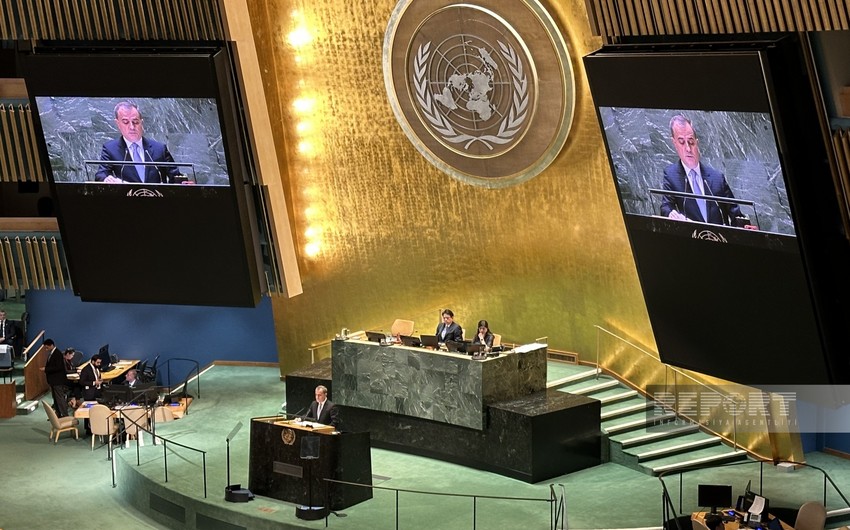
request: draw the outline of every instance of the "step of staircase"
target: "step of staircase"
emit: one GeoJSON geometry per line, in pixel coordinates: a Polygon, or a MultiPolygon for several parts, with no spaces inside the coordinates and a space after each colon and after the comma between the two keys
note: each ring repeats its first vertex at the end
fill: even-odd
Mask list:
{"type": "Polygon", "coordinates": [[[722,440],[718,437],[706,434],[698,431],[682,434],[677,436],[625,448],[617,442],[611,441],[611,461],[615,462],[630,468],[644,472],[649,472],[645,467],[652,467],[652,461],[677,455],[683,455],[683,459],[688,457],[683,454],[710,447],[722,445],[722,440]]]}
{"type": "Polygon", "coordinates": [[[649,461],[680,454],[707,447],[711,447],[723,444],[720,437],[709,435],[702,433],[697,433],[690,439],[685,439],[687,436],[671,440],[666,440],[667,444],[657,447],[649,448],[634,455],[640,464],[649,461]]]}
{"type": "Polygon", "coordinates": [[[676,417],[675,413],[668,413],[654,416],[650,416],[643,412],[615,418],[612,420],[603,421],[601,426],[604,433],[610,436],[620,433],[646,428],[650,426],[659,427],[663,423],[675,421],[676,417]]]}
{"type": "Polygon", "coordinates": [[[18,404],[16,408],[16,415],[26,415],[30,414],[35,411],[38,406],[38,401],[34,401],[23,401],[18,404]]]}
{"type": "Polygon", "coordinates": [[[603,407],[615,403],[632,399],[641,395],[635,390],[625,390],[621,387],[613,388],[593,395],[592,397],[599,400],[603,407]]]}
{"type": "Polygon", "coordinates": [[[590,368],[561,378],[547,382],[547,388],[556,388],[562,386],[589,380],[594,378],[598,375],[598,370],[590,368]]]}
{"type": "Polygon", "coordinates": [[[566,389],[561,389],[573,394],[588,396],[592,394],[611,389],[621,387],[620,383],[614,379],[606,378],[601,378],[598,380],[594,380],[590,382],[586,381],[576,385],[572,385],[566,389]]]}
{"type": "Polygon", "coordinates": [[[654,475],[679,469],[687,468],[691,466],[709,464],[720,464],[738,461],[748,458],[748,453],[743,450],[731,448],[722,444],[714,447],[705,448],[690,452],[687,459],[680,455],[670,456],[651,461],[645,465],[641,465],[640,468],[649,474],[654,475]]]}
{"type": "Polygon", "coordinates": [[[603,405],[601,413],[601,420],[604,421],[641,412],[645,412],[654,406],[652,402],[642,397],[635,397],[625,401],[620,401],[603,405]]]}
{"type": "Polygon", "coordinates": [[[631,431],[612,436],[610,441],[618,443],[624,449],[631,447],[644,445],[650,443],[693,433],[700,432],[698,424],[689,423],[677,427],[673,427],[662,430],[655,429],[631,431]]]}

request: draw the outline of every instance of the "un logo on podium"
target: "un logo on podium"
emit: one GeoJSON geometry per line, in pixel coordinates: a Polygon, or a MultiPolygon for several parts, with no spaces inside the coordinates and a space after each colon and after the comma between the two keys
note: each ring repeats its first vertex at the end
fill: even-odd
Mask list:
{"type": "Polygon", "coordinates": [[[475,5],[447,2],[417,2],[402,0],[396,7],[385,36],[384,53],[384,79],[391,105],[404,132],[421,153],[434,165],[454,177],[469,183],[491,187],[508,186],[531,178],[548,166],[564,145],[571,125],[574,107],[574,80],[567,48],[561,33],[545,9],[535,1],[507,0],[489,0],[475,5]]]}

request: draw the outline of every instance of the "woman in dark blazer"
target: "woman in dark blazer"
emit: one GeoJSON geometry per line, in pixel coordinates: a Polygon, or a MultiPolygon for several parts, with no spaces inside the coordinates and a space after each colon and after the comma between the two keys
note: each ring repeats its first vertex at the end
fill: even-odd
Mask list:
{"type": "Polygon", "coordinates": [[[480,320],[478,323],[478,331],[473,340],[472,344],[484,344],[484,351],[489,352],[492,348],[494,340],[494,336],[489,329],[489,323],[485,320],[480,320]]]}

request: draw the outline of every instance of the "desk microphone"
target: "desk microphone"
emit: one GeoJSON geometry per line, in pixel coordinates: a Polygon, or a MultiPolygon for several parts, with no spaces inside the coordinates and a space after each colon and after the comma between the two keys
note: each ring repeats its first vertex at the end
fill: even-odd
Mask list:
{"type": "MultiPolygon", "coordinates": [[[[150,154],[148,149],[145,149],[144,153],[147,158],[149,162],[154,162],[153,158],[150,154]]],[[[160,175],[158,180],[161,182],[162,180],[162,174],[161,174],[158,166],[155,166],[155,168],[160,175]]],[[[144,166],[145,175],[145,179],[142,181],[146,180],[148,166],[144,166]]],[[[165,182],[166,183],[168,183],[167,178],[165,182]]]]}
{"type": "MultiPolygon", "coordinates": [[[[727,225],[726,219],[726,215],[725,215],[723,210],[716,199],[712,199],[712,203],[713,201],[720,212],[721,218],[721,222],[724,226],[727,225]]],[[[705,178],[701,176],[702,181],[705,188],[710,192],[711,196],[716,196],[705,178]]],[[[707,218],[705,222],[710,222],[707,218]]]]}
{"type": "Polygon", "coordinates": [[[284,416],[288,418],[293,417],[297,418],[302,414],[305,412],[305,411],[309,406],[310,405],[303,407],[300,410],[293,414],[287,413],[283,413],[284,416]]]}

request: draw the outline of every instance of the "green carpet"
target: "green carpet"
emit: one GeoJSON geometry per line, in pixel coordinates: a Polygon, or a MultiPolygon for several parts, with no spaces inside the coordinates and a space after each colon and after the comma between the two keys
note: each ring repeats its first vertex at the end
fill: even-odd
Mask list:
{"type": "MultiPolygon", "coordinates": [[[[277,414],[286,393],[276,368],[218,366],[202,374],[200,393],[185,418],[158,426],[157,432],[165,438],[206,452],[207,498],[203,500],[203,462],[199,454],[172,444],[167,451],[168,480],[166,484],[162,446],[151,446],[149,437],[137,454],[136,448],[118,450],[115,456],[138,473],[166,488],[210,505],[268,519],[270,527],[324,528],[324,521],[306,522],[296,519],[294,505],[262,497],[244,505],[224,502],[226,437],[239,421],[244,426],[231,442],[231,482],[247,485],[250,418],[277,414]]],[[[41,409],[32,414],[0,421],[0,469],[3,475],[3,492],[0,496],[0,528],[5,530],[121,527],[130,529],[169,528],[124,505],[124,489],[137,483],[124,465],[116,465],[118,488],[112,489],[112,473],[105,446],[91,452],[88,439],[76,441],[65,432],[56,446],[48,441],[49,425],[41,409]]],[[[661,484],[657,478],[611,463],[533,485],[489,473],[430,459],[375,449],[371,450],[375,486],[436,493],[538,499],[548,499],[552,484],[558,493],[563,484],[569,529],[661,527],[661,484]]],[[[425,494],[376,490],[373,499],[345,510],[340,517],[331,516],[328,527],[360,529],[396,528],[413,529],[514,528],[518,529],[549,528],[550,520],[549,504],[536,500],[514,501],[425,494]]],[[[764,466],[764,492],[773,506],[799,507],[806,500],[820,500],[823,495],[823,475],[809,468],[788,472],[764,466]]],[[[757,486],[760,466],[749,464],[685,474],[682,481],[682,510],[687,513],[698,509],[695,499],[698,483],[732,484],[737,495],[750,479],[757,486]]],[[[807,454],[809,463],[825,468],[844,491],[850,493],[850,461],[819,453],[807,454]]],[[[679,484],[677,476],[667,480],[679,511],[679,484]]],[[[830,492],[829,509],[842,507],[838,496],[830,492]]],[[[552,371],[562,378],[569,371],[560,364],[552,371]]],[[[842,526],[831,521],[827,528],[842,526]]],[[[193,383],[189,392],[198,394],[193,383]]]]}

